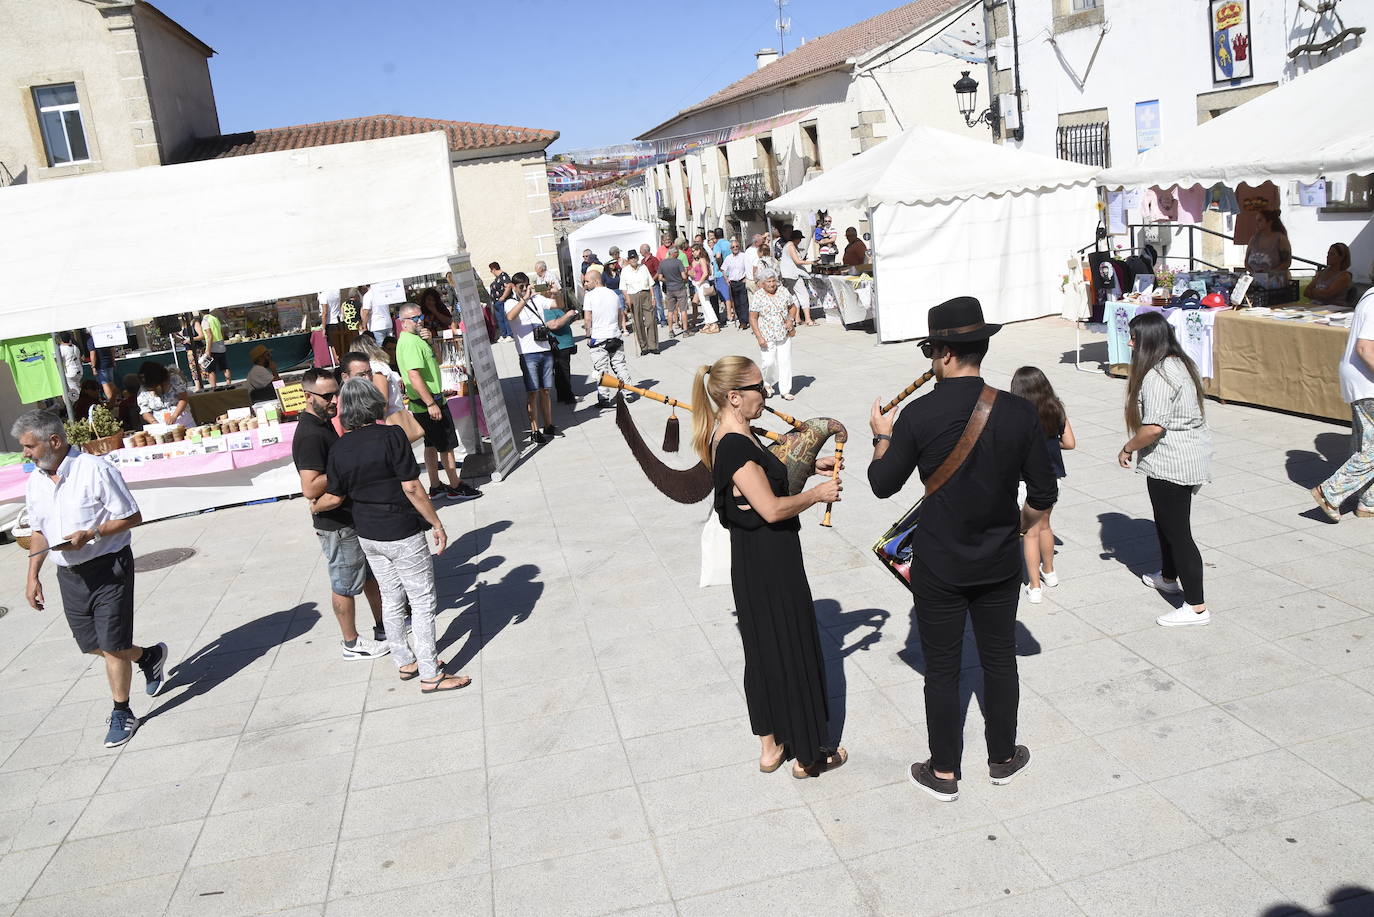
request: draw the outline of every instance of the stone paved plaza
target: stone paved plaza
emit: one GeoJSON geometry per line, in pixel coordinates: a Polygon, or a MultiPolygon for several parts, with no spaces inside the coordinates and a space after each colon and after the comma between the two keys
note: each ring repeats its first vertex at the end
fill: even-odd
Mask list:
{"type": "MultiPolygon", "coordinates": [[[[481,500],[440,510],[456,543],[439,561],[442,647],[475,685],[452,696],[422,697],[391,663],[342,661],[322,564],[303,501],[244,507],[152,524],[134,533],[136,556],[191,546],[194,557],[138,575],[138,639],[168,642],[175,665],[168,692],[150,704],[136,676],[133,707],[146,721],[124,749],[102,748],[109,699],[102,666],[75,651],[46,572],[49,611],[25,606],[21,552],[0,548],[0,699],[0,916],[146,914],[732,915],[736,914],[1233,915],[1374,914],[1374,846],[1374,520],[1324,521],[1305,492],[1347,454],[1346,427],[1246,407],[1208,404],[1216,445],[1215,481],[1194,504],[1195,532],[1203,546],[1212,626],[1163,630],[1153,620],[1169,604],[1138,581],[1158,560],[1143,478],[1117,467],[1124,382],[1073,367],[1073,326],[1049,319],[1012,326],[993,340],[985,375],[1000,387],[1023,362],[1044,367],[1066,402],[1078,441],[1054,516],[1062,584],[1020,611],[1021,733],[1034,761],[1012,786],[992,787],[985,778],[977,656],[966,646],[967,735],[960,800],[941,805],[907,783],[905,766],[926,756],[920,656],[906,595],[867,552],[875,537],[915,499],[915,487],[885,502],[867,492],[868,405],[903,388],[923,370],[914,344],[875,347],[871,334],[802,328],[794,358],[806,387],[782,409],[801,417],[835,415],[850,427],[848,488],[828,531],[815,508],[802,519],[806,560],[828,651],[832,716],[852,757],[845,768],[814,781],[758,772],[741,686],[742,657],[727,588],[698,589],[698,539],[706,505],[674,505],[650,487],[607,415],[586,407],[559,420],[567,435],[533,452],[481,500]]],[[[753,354],[750,336],[734,331],[682,341],[630,365],[635,377],[685,399],[691,367],[731,351],[753,354]]],[[[632,409],[647,440],[657,441],[667,409],[640,401],[632,409]]],[[[510,344],[497,347],[513,406],[522,403],[510,344]]],[[[1102,357],[1106,346],[1085,336],[1085,355],[1102,357]]]]}

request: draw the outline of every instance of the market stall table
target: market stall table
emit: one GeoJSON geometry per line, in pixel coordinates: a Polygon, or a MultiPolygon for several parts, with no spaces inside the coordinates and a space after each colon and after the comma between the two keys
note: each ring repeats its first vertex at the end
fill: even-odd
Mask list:
{"type": "MultiPolygon", "coordinates": [[[[1203,380],[1206,394],[1224,401],[1259,406],[1338,421],[1350,421],[1350,408],[1341,398],[1339,371],[1348,335],[1348,328],[1310,321],[1273,319],[1269,313],[1252,310],[1224,310],[1215,315],[1212,376],[1203,380]]],[[[1334,307],[1294,305],[1284,307],[1284,311],[1342,312],[1334,307]]],[[[1112,375],[1125,377],[1129,370],[1128,364],[1112,364],[1108,369],[1112,375]]],[[[1176,310],[1163,309],[1166,317],[1176,310]]]]}
{"type": "MultiPolygon", "coordinates": [[[[291,445],[296,427],[295,423],[284,423],[279,426],[279,441],[261,446],[256,430],[218,438],[226,448],[213,454],[190,454],[116,465],[139,504],[145,522],[208,509],[291,495],[300,492],[299,476],[291,459],[291,445]],[[248,437],[251,449],[228,449],[228,443],[236,438],[248,437]]],[[[23,504],[28,473],[21,464],[0,468],[0,505],[23,504]]],[[[117,451],[109,456],[115,462],[119,452],[136,453],[141,458],[159,450],[166,452],[188,447],[188,442],[117,451]]]]}
{"type": "MultiPolygon", "coordinates": [[[[279,370],[285,370],[309,363],[312,357],[310,332],[301,332],[281,335],[265,338],[226,343],[226,353],[232,377],[238,380],[245,379],[252,364],[249,358],[251,351],[260,344],[266,346],[279,370]]],[[[158,362],[170,367],[174,364],[171,350],[148,352],[135,352],[125,355],[116,361],[116,384],[127,374],[137,374],[142,363],[146,361],[158,362]]],[[[184,350],[178,349],[176,356],[177,366],[185,376],[188,356],[184,350]]]]}

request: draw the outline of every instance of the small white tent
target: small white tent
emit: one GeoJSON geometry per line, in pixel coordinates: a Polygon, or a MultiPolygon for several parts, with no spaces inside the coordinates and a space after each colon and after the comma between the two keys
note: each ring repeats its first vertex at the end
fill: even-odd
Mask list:
{"type": "Polygon", "coordinates": [[[636,251],[642,243],[650,245],[651,249],[656,247],[654,224],[626,216],[602,214],[569,234],[569,255],[575,266],[580,264],[582,251],[589,248],[604,262],[610,247],[618,246],[623,254],[633,247],[636,251]]]}
{"type": "Polygon", "coordinates": [[[1267,180],[1279,183],[1374,172],[1374,124],[1351,108],[1357,93],[1374,88],[1374,48],[1361,47],[1192,129],[1165,144],[1140,154],[1132,163],[1101,172],[1099,182],[1111,188],[1158,185],[1162,186],[1224,183],[1232,187],[1242,183],[1257,185],[1267,180]]]}
{"type": "Polygon", "coordinates": [[[913,127],[768,203],[767,211],[800,214],[819,209],[849,206],[869,210],[877,286],[875,316],[881,342],[907,340],[925,335],[927,309],[951,297],[970,294],[981,299],[988,322],[1008,322],[1061,312],[1061,279],[1067,254],[1091,241],[1098,216],[1093,181],[1096,169],[924,127],[913,127]]]}

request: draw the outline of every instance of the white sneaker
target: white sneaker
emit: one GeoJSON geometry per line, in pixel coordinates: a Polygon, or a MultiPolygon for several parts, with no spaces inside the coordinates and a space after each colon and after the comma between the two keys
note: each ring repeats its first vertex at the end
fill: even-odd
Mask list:
{"type": "Polygon", "coordinates": [[[1197,613],[1191,606],[1185,605],[1166,614],[1159,616],[1156,620],[1158,625],[1166,627],[1177,627],[1182,626],[1205,625],[1210,624],[1210,612],[1206,609],[1197,613]]]}
{"type": "Polygon", "coordinates": [[[1056,571],[1045,571],[1042,566],[1040,570],[1040,577],[1043,587],[1057,587],[1059,584],[1059,578],[1056,571]]]}
{"type": "Polygon", "coordinates": [[[375,659],[388,655],[390,651],[389,644],[364,637],[360,634],[351,648],[346,642],[341,641],[342,655],[343,659],[375,659]]]}
{"type": "Polygon", "coordinates": [[[1172,581],[1165,579],[1160,572],[1150,573],[1142,574],[1141,579],[1144,584],[1165,594],[1180,594],[1184,591],[1181,586],[1176,580],[1172,581]]]}
{"type": "Polygon", "coordinates": [[[1042,588],[1033,588],[1027,584],[1023,588],[1023,593],[1030,604],[1041,604],[1043,592],[1042,588]]]}

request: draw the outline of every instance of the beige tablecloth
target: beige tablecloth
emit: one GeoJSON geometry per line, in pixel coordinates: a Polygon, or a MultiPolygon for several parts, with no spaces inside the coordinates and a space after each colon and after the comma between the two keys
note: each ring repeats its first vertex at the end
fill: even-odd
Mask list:
{"type": "MultiPolygon", "coordinates": [[[[1240,310],[1221,312],[1216,316],[1213,341],[1214,377],[1203,380],[1206,393],[1225,401],[1261,406],[1340,421],[1350,420],[1350,409],[1340,396],[1339,369],[1348,336],[1348,329],[1304,322],[1282,321],[1240,310]]],[[[1124,377],[1130,368],[1123,364],[1110,367],[1111,374],[1124,377]]],[[[1291,304],[1284,308],[1302,308],[1291,304]]]]}

